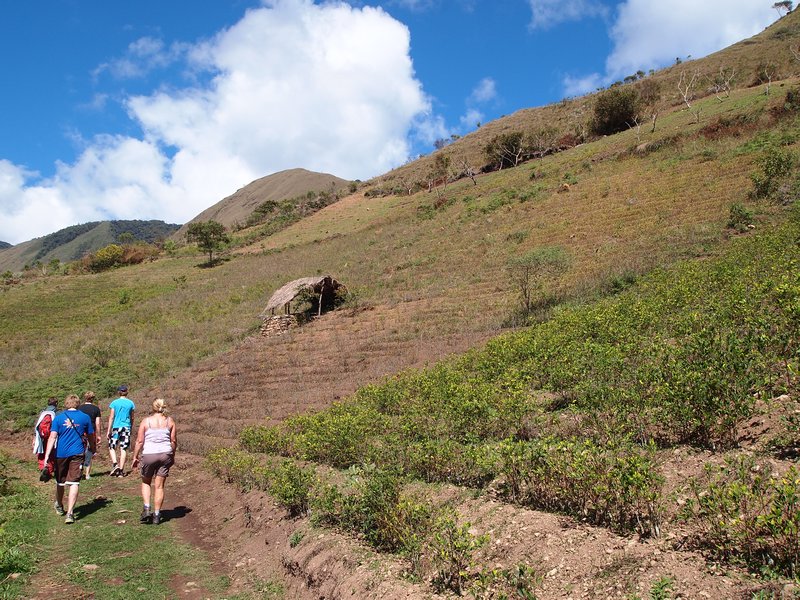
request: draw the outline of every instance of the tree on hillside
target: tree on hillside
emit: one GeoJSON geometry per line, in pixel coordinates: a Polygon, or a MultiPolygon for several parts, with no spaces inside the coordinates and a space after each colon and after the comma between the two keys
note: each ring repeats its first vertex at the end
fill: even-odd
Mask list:
{"type": "Polygon", "coordinates": [[[793,2],[790,0],[781,1],[775,2],[772,6],[778,13],[780,18],[793,10],[793,2]]]}
{"type": "Polygon", "coordinates": [[[210,221],[190,223],[186,234],[188,242],[196,242],[199,248],[205,252],[207,252],[209,257],[208,262],[209,266],[213,265],[213,253],[222,249],[230,240],[223,225],[217,221],[210,220],[210,221]]]}
{"type": "Polygon", "coordinates": [[[524,133],[517,131],[498,135],[493,138],[484,148],[484,153],[493,168],[501,170],[505,167],[516,167],[523,159],[525,152],[524,133]]]}
{"type": "Polygon", "coordinates": [[[596,135],[610,135],[627,129],[635,124],[639,110],[639,104],[640,100],[638,91],[633,86],[618,86],[601,93],[597,98],[594,105],[590,128],[596,135]]]}
{"type": "Polygon", "coordinates": [[[512,282],[518,291],[522,309],[525,315],[529,315],[538,301],[541,302],[546,281],[566,271],[571,261],[569,254],[561,246],[546,246],[537,248],[521,256],[513,257],[508,264],[510,274],[512,282]]]}

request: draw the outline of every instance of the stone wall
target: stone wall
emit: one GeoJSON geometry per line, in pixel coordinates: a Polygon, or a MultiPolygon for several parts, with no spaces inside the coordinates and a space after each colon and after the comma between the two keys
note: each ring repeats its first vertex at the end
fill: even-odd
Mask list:
{"type": "Polygon", "coordinates": [[[271,316],[264,319],[260,331],[261,335],[268,337],[280,335],[286,333],[293,328],[299,326],[299,322],[296,315],[291,314],[289,315],[281,315],[271,316]]]}

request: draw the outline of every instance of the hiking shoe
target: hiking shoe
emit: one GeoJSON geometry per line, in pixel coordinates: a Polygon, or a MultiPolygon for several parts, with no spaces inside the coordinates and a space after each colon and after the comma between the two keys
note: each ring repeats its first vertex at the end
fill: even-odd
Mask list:
{"type": "Polygon", "coordinates": [[[63,506],[55,502],[54,505],[55,512],[60,516],[65,516],[66,512],[63,507],[63,506]]]}
{"type": "Polygon", "coordinates": [[[113,477],[116,476],[120,469],[119,468],[116,464],[114,464],[109,474],[109,475],[113,477]]]}
{"type": "Polygon", "coordinates": [[[148,523],[152,521],[153,515],[149,509],[143,509],[141,514],[140,517],[140,523],[148,523]]]}
{"type": "Polygon", "coordinates": [[[152,516],[152,524],[156,525],[160,524],[161,520],[161,517],[160,513],[154,513],[152,516]]]}
{"type": "Polygon", "coordinates": [[[65,520],[65,524],[73,524],[75,521],[75,519],[72,513],[67,513],[66,516],[65,520]]]}

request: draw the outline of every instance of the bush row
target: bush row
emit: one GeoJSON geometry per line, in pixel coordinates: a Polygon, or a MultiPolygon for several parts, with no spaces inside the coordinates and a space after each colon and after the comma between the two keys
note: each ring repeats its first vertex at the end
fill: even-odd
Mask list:
{"type": "Polygon", "coordinates": [[[729,460],[724,466],[708,466],[705,475],[692,481],[691,486],[694,495],[685,510],[701,524],[701,532],[696,540],[718,558],[741,561],[752,568],[776,571],[791,577],[797,577],[800,563],[800,473],[795,466],[783,475],[775,474],[767,464],[758,464],[753,456],[742,456],[729,460]]]}
{"type": "MultiPolygon", "coordinates": [[[[217,449],[208,455],[207,464],[216,475],[244,490],[258,489],[267,492],[292,515],[309,513],[314,523],[356,535],[377,550],[397,554],[407,559],[410,575],[420,578],[430,577],[437,588],[461,592],[474,584],[480,589],[501,589],[512,571],[500,570],[482,572],[474,569],[474,554],[486,541],[487,537],[472,535],[469,523],[460,523],[455,513],[450,509],[435,506],[412,494],[404,492],[403,479],[398,474],[369,465],[349,468],[343,482],[338,483],[316,476],[312,468],[299,466],[292,460],[269,462],[237,449],[217,449]]],[[[532,590],[535,572],[521,564],[515,571],[525,576],[514,581],[532,590]]]]}

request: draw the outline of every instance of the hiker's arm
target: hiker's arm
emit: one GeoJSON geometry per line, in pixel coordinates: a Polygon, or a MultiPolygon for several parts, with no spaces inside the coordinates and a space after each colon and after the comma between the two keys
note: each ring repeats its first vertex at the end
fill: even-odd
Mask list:
{"type": "Polygon", "coordinates": [[[143,448],[143,445],[145,433],[145,425],[146,421],[142,421],[139,428],[134,448],[133,461],[132,466],[134,467],[138,464],[140,457],[140,452],[143,448]]]}
{"type": "Polygon", "coordinates": [[[52,451],[55,446],[57,439],[58,435],[55,430],[51,430],[47,442],[44,459],[44,464],[47,464],[52,451]]]}
{"type": "Polygon", "coordinates": [[[112,423],[113,425],[114,416],[115,412],[113,408],[110,408],[109,413],[107,428],[107,438],[111,439],[112,423]]]}
{"type": "Polygon", "coordinates": [[[87,440],[89,449],[93,454],[96,453],[97,445],[97,430],[93,430],[91,434],[87,432],[86,439],[87,440]]]}
{"type": "Polygon", "coordinates": [[[101,428],[101,419],[99,415],[95,420],[95,447],[99,446],[100,442],[101,428]]]}
{"type": "Polygon", "coordinates": [[[133,431],[135,423],[135,409],[131,409],[130,414],[131,431],[133,431]]]}
{"type": "Polygon", "coordinates": [[[174,419],[171,419],[172,426],[170,430],[170,438],[173,454],[176,453],[177,447],[177,438],[176,425],[174,419]]]}

